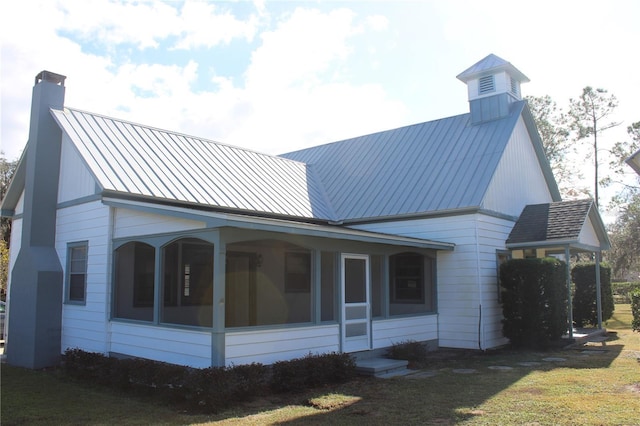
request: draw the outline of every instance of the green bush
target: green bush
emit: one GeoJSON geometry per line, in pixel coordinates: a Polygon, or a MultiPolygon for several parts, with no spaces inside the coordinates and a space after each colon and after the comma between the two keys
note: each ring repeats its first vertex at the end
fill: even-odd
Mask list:
{"type": "Polygon", "coordinates": [[[550,258],[543,259],[513,259],[501,265],[500,272],[500,281],[502,289],[503,319],[503,333],[510,341],[514,347],[545,348],[560,340],[567,329],[567,307],[568,297],[566,287],[566,264],[556,259],[550,258]]]}
{"type": "MultiPolygon", "coordinates": [[[[596,278],[595,267],[595,263],[585,263],[574,266],[571,272],[572,280],[575,286],[575,292],[573,300],[573,319],[576,326],[581,327],[585,325],[598,325],[597,316],[596,278]]],[[[614,310],[614,305],[611,281],[611,268],[601,263],[600,268],[602,322],[606,321],[612,317],[614,310]]]]}
{"type": "Polygon", "coordinates": [[[332,353],[323,355],[315,355],[309,354],[305,357],[287,361],[283,361],[277,362],[272,365],[272,374],[270,380],[270,388],[277,392],[284,392],[297,391],[322,385],[345,382],[355,375],[355,361],[347,354],[332,353]]]}
{"type": "Polygon", "coordinates": [[[63,367],[66,374],[77,379],[126,391],[151,395],[172,404],[203,412],[217,412],[234,404],[267,394],[269,389],[280,392],[302,390],[331,383],[345,382],[355,376],[355,361],[347,354],[309,355],[303,358],[279,362],[270,367],[257,363],[227,367],[214,367],[197,369],[138,358],[119,359],[75,349],[68,349],[63,356],[63,367]]]}
{"type": "Polygon", "coordinates": [[[633,317],[632,324],[632,330],[640,332],[640,289],[632,292],[631,295],[631,308],[633,317]]]}
{"type": "Polygon", "coordinates": [[[387,356],[392,359],[405,360],[411,363],[422,363],[426,358],[427,354],[427,350],[424,344],[411,340],[395,343],[392,347],[388,349],[387,356]]]}
{"type": "Polygon", "coordinates": [[[640,290],[640,282],[611,282],[614,303],[624,303],[626,304],[631,303],[631,293],[635,290],[640,290]]]}

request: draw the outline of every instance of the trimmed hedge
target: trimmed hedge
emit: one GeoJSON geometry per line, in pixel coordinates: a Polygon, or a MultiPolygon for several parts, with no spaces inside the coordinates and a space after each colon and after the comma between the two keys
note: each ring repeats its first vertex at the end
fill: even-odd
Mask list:
{"type": "Polygon", "coordinates": [[[553,258],[543,259],[513,259],[501,265],[500,272],[500,281],[502,289],[503,319],[503,333],[510,341],[514,347],[539,348],[545,348],[560,340],[567,329],[568,318],[567,311],[566,268],[565,263],[553,258]]]}
{"type": "Polygon", "coordinates": [[[345,382],[355,376],[355,361],[347,354],[334,353],[319,355],[308,355],[303,358],[279,362],[270,367],[257,363],[227,367],[214,367],[197,369],[138,358],[119,359],[75,349],[68,349],[63,356],[63,367],[66,374],[80,380],[129,392],[148,395],[158,398],[165,402],[199,412],[217,412],[238,403],[250,400],[256,397],[266,395],[271,391],[279,392],[300,391],[327,384],[345,382]]]}
{"type": "Polygon", "coordinates": [[[640,282],[611,282],[614,303],[631,303],[631,293],[636,290],[640,290],[640,282]]]}
{"type": "Polygon", "coordinates": [[[631,308],[633,317],[632,324],[632,330],[640,332],[640,289],[632,292],[631,295],[631,308]]]}
{"type": "MultiPolygon", "coordinates": [[[[586,325],[598,326],[597,315],[596,280],[595,263],[585,263],[574,266],[571,272],[572,280],[575,286],[575,292],[573,300],[573,315],[574,323],[579,327],[586,325]]],[[[611,268],[601,262],[600,267],[602,318],[603,322],[608,320],[612,317],[614,310],[614,303],[611,282],[611,268]]]]}

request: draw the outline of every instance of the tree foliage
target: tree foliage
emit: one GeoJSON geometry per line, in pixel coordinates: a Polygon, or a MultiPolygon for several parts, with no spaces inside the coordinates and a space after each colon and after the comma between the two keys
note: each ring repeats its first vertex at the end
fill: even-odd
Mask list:
{"type": "Polygon", "coordinates": [[[633,273],[635,279],[640,278],[638,274],[640,271],[640,193],[636,193],[626,205],[621,206],[620,212],[615,221],[608,231],[612,246],[607,255],[608,260],[612,267],[613,276],[617,278],[625,278],[633,273]]]}
{"type": "Polygon", "coordinates": [[[595,89],[589,86],[584,88],[580,97],[576,99],[570,99],[569,115],[571,119],[571,125],[572,129],[575,133],[575,140],[591,139],[593,148],[592,152],[586,156],[593,159],[594,169],[594,196],[596,205],[600,206],[599,197],[599,187],[608,185],[610,181],[607,176],[601,180],[599,173],[600,162],[598,157],[599,155],[598,138],[604,131],[619,125],[621,123],[612,121],[611,122],[610,117],[614,112],[618,105],[618,101],[614,95],[608,94],[607,90],[599,88],[595,89]]]}
{"type": "MultiPolygon", "coordinates": [[[[5,300],[6,296],[8,280],[9,246],[10,241],[11,223],[10,219],[4,217],[0,219],[0,299],[5,300]]],[[[4,153],[0,152],[0,200],[3,200],[7,191],[15,170],[17,163],[8,161],[5,157],[4,153]]]]}
{"type": "Polygon", "coordinates": [[[583,178],[580,169],[567,160],[567,155],[576,152],[571,140],[571,125],[570,118],[548,94],[542,97],[530,96],[525,97],[532,114],[539,134],[541,138],[545,153],[557,182],[562,196],[574,197],[587,192],[586,188],[579,186],[577,180],[583,178]]]}

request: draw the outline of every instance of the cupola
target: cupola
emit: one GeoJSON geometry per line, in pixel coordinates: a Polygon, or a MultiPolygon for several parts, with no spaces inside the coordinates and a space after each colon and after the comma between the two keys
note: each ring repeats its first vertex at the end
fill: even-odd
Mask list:
{"type": "Polygon", "coordinates": [[[458,75],[458,79],[467,84],[472,124],[477,124],[505,117],[509,114],[509,105],[513,102],[521,100],[520,84],[530,81],[527,77],[510,63],[494,54],[490,54],[458,75]]]}

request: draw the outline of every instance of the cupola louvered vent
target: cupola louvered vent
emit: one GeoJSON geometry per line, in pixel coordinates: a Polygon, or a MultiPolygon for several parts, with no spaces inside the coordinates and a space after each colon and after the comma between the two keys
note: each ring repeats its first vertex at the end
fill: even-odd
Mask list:
{"type": "Polygon", "coordinates": [[[494,91],[495,89],[495,82],[494,75],[490,75],[486,76],[480,77],[479,82],[479,88],[478,93],[481,94],[489,93],[494,91]]]}
{"type": "Polygon", "coordinates": [[[518,81],[512,77],[510,77],[510,81],[511,91],[512,94],[519,98],[520,96],[520,86],[518,81]]]}

